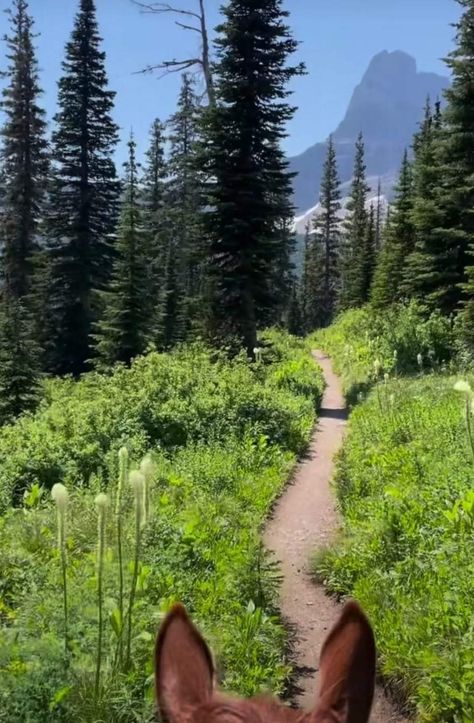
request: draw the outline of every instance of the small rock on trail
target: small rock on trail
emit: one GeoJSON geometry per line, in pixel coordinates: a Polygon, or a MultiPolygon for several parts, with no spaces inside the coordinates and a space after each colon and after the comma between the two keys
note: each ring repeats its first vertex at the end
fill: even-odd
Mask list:
{"type": "MultiPolygon", "coordinates": [[[[340,522],[331,485],[335,456],[342,446],[347,417],[340,381],[333,371],[330,359],[320,352],[314,352],[313,356],[322,368],[327,385],[322,402],[318,424],[313,436],[307,457],[299,464],[294,476],[293,483],[289,485],[277,504],[264,536],[266,546],[280,562],[283,579],[281,594],[281,608],[283,616],[294,636],[294,657],[298,676],[296,702],[301,707],[310,711],[316,698],[319,654],[326,635],[339,615],[340,605],[325,594],[324,588],[311,580],[308,568],[309,560],[316,549],[328,543],[339,527],[340,522]]],[[[407,720],[399,715],[381,689],[377,689],[371,723],[403,723],[407,720]]]]}

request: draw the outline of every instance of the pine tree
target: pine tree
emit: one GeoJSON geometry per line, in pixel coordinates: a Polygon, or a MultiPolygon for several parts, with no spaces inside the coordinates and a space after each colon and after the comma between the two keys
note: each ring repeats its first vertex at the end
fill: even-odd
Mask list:
{"type": "Polygon", "coordinates": [[[303,336],[305,333],[304,323],[301,305],[301,295],[298,291],[296,283],[293,285],[288,306],[286,323],[289,333],[298,336],[303,336]]]}
{"type": "Polygon", "coordinates": [[[425,110],[424,120],[414,140],[413,185],[413,198],[412,221],[415,239],[414,249],[407,259],[402,284],[402,292],[408,298],[417,298],[432,310],[443,308],[452,291],[458,292],[453,285],[449,266],[444,264],[447,249],[445,236],[442,230],[444,215],[440,202],[440,187],[442,174],[441,155],[442,116],[439,102],[436,106],[434,115],[428,101],[425,110]]]}
{"type": "Polygon", "coordinates": [[[376,256],[380,250],[382,242],[383,224],[383,217],[382,194],[382,190],[381,181],[379,177],[377,192],[377,207],[375,223],[375,244],[376,256]]]}
{"type": "Polygon", "coordinates": [[[356,144],[355,161],[350,200],[347,207],[348,215],[344,225],[342,256],[342,281],[339,305],[342,310],[361,306],[368,300],[367,287],[368,282],[367,271],[370,267],[370,260],[364,257],[367,250],[367,227],[368,215],[366,206],[369,187],[366,181],[365,149],[362,134],[360,134],[356,144]]]}
{"type": "Polygon", "coordinates": [[[151,128],[149,148],[146,153],[146,162],[142,182],[141,200],[143,208],[143,219],[146,230],[146,236],[148,263],[149,285],[151,297],[155,303],[157,303],[164,275],[165,255],[166,257],[163,241],[163,230],[168,222],[166,200],[165,196],[167,168],[164,150],[164,126],[157,118],[151,128]]]}
{"type": "Polygon", "coordinates": [[[201,197],[201,182],[197,161],[197,147],[201,110],[195,87],[195,83],[189,74],[184,74],[176,112],[168,122],[170,149],[168,167],[169,176],[166,193],[166,209],[167,224],[173,238],[179,238],[179,244],[166,242],[168,251],[173,250],[176,256],[174,260],[176,281],[184,296],[182,314],[186,308],[188,318],[180,321],[189,329],[195,321],[199,309],[202,278],[203,252],[201,238],[202,231],[200,225],[201,197]]]}
{"type": "Polygon", "coordinates": [[[111,116],[115,94],[109,90],[105,66],[105,54],[100,49],[101,39],[98,33],[94,0],[81,0],[71,38],[66,47],[66,58],[63,64],[64,75],[59,82],[59,111],[55,119],[57,127],[53,135],[55,181],[52,188],[50,231],[51,254],[54,266],[51,302],[51,313],[55,320],[54,358],[51,362],[54,371],[78,373],[83,371],[91,354],[91,332],[98,313],[95,290],[104,289],[109,279],[113,256],[111,238],[116,224],[120,186],[112,157],[118,138],[118,129],[111,116]]]}
{"type": "Polygon", "coordinates": [[[39,86],[38,67],[34,45],[33,23],[26,0],[13,0],[12,7],[9,11],[11,34],[5,38],[8,48],[9,65],[6,76],[8,82],[3,92],[1,107],[5,115],[5,120],[1,133],[3,142],[0,154],[2,165],[2,191],[0,223],[3,246],[3,271],[4,283],[8,293],[19,299],[25,297],[31,288],[33,257],[38,247],[38,220],[44,209],[46,182],[48,171],[48,147],[45,135],[46,128],[45,113],[38,103],[42,91],[39,86]]]}
{"type": "Polygon", "coordinates": [[[463,15],[456,26],[456,47],[446,60],[452,74],[452,84],[446,92],[448,105],[444,115],[446,131],[443,135],[444,182],[441,187],[440,203],[444,213],[443,231],[445,244],[442,285],[438,299],[442,309],[447,312],[454,310],[461,300],[463,305],[461,317],[466,338],[474,350],[474,99],[473,88],[474,66],[474,0],[457,0],[463,9],[463,15]]]}
{"type": "Polygon", "coordinates": [[[41,390],[40,385],[39,350],[33,338],[29,313],[21,301],[8,292],[4,291],[0,313],[0,425],[12,421],[23,412],[32,411],[36,406],[40,398],[41,390]]]}
{"type": "Polygon", "coordinates": [[[315,288],[316,297],[315,302],[318,308],[319,326],[326,326],[332,321],[335,311],[339,289],[340,255],[340,213],[341,207],[336,155],[332,137],[330,137],[328,145],[327,156],[324,166],[320,197],[321,213],[315,220],[314,227],[316,233],[315,240],[322,248],[319,254],[317,248],[312,256],[320,257],[320,262],[316,261],[316,269],[322,280],[315,285],[320,288],[315,288]]]}
{"type": "Polygon", "coordinates": [[[305,230],[303,257],[303,265],[301,278],[298,285],[294,284],[292,290],[290,301],[289,308],[294,304],[293,296],[295,292],[295,287],[298,291],[299,312],[301,319],[301,328],[306,334],[311,330],[312,326],[314,303],[313,289],[311,287],[311,283],[313,272],[313,262],[312,253],[313,249],[311,229],[309,222],[305,230]]]}
{"type": "Polygon", "coordinates": [[[224,11],[224,22],[218,27],[216,107],[208,109],[205,119],[204,171],[207,182],[207,203],[205,223],[209,258],[211,335],[221,340],[232,339],[243,346],[251,357],[257,341],[257,327],[274,318],[280,307],[278,275],[282,273],[282,259],[288,258],[287,245],[293,242],[287,228],[293,214],[291,203],[291,175],[280,145],[285,135],[285,125],[294,113],[287,100],[287,84],[302,68],[289,66],[288,62],[297,47],[285,22],[288,13],[282,9],[282,0],[230,0],[224,11]]]}
{"type": "Polygon", "coordinates": [[[144,352],[153,338],[153,299],[151,294],[147,240],[142,217],[143,212],[139,204],[139,198],[136,156],[136,144],[132,135],[128,144],[129,152],[128,161],[125,165],[126,173],[125,199],[118,228],[116,251],[111,281],[106,291],[100,293],[103,309],[102,317],[96,326],[97,331],[94,336],[97,355],[101,363],[108,365],[118,362],[128,363],[135,357],[144,352]]]}
{"type": "Polygon", "coordinates": [[[413,174],[407,151],[405,151],[400,172],[395,202],[393,206],[390,223],[383,246],[379,253],[375,273],[371,296],[372,304],[378,308],[386,307],[404,298],[403,282],[407,261],[414,249],[415,241],[415,231],[412,218],[413,208],[413,174]]]}
{"type": "Polygon", "coordinates": [[[187,322],[188,318],[187,301],[183,284],[183,276],[181,270],[175,261],[181,254],[171,229],[167,239],[163,277],[157,309],[156,339],[158,348],[167,351],[180,342],[184,341],[187,335],[187,322]]]}

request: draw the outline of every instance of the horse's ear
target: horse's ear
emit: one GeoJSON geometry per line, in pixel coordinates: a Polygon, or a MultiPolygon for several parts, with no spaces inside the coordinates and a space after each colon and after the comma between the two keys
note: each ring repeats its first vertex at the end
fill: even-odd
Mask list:
{"type": "Polygon", "coordinates": [[[348,602],[344,608],[340,618],[330,633],[322,649],[320,665],[320,690],[318,706],[311,720],[314,723],[334,722],[341,723],[367,723],[372,706],[375,682],[376,654],[374,636],[369,622],[356,602],[348,602]]]}
{"type": "Polygon", "coordinates": [[[178,603],[170,611],[161,626],[157,639],[155,651],[155,686],[158,706],[163,720],[173,723],[183,709],[199,705],[209,700],[212,694],[214,673],[211,653],[199,632],[190,620],[184,607],[178,603]]]}

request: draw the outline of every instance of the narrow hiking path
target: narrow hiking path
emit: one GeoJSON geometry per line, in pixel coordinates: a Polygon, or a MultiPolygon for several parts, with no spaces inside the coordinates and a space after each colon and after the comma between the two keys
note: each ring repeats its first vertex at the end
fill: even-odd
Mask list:
{"type": "MultiPolygon", "coordinates": [[[[333,371],[330,359],[320,352],[314,352],[313,356],[322,368],[327,385],[323,399],[318,424],[313,436],[307,458],[298,466],[293,480],[279,501],[267,526],[264,537],[266,546],[280,562],[283,579],[281,594],[281,607],[283,616],[294,635],[294,656],[298,677],[297,684],[299,692],[296,703],[306,709],[311,709],[316,696],[318,663],[320,650],[328,631],[338,616],[340,605],[325,594],[325,589],[311,580],[308,568],[310,557],[318,547],[324,546],[331,538],[339,526],[339,518],[331,485],[334,468],[334,459],[342,444],[347,417],[340,381],[333,371]]],[[[371,719],[372,723],[400,723],[406,720],[397,713],[382,691],[378,689],[371,719]]]]}

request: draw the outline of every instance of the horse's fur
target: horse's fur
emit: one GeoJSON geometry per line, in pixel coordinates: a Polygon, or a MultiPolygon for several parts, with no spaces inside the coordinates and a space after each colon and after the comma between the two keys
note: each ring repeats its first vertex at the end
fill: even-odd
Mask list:
{"type": "Polygon", "coordinates": [[[320,672],[320,692],[314,711],[310,713],[294,711],[272,699],[260,698],[245,700],[227,698],[214,691],[215,673],[211,654],[205,642],[181,605],[175,605],[162,624],[158,635],[155,652],[155,668],[157,700],[162,719],[167,723],[368,723],[373,698],[375,671],[375,642],[369,622],[357,604],[349,601],[325,642],[321,653],[320,672]]]}

